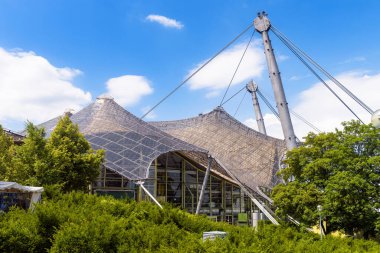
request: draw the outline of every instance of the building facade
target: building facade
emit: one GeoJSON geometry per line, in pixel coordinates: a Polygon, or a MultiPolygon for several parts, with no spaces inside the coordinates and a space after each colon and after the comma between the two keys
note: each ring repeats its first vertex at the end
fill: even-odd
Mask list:
{"type": "MultiPolygon", "coordinates": [[[[271,187],[277,180],[276,174],[281,152],[285,149],[282,141],[262,135],[235,120],[220,108],[204,116],[178,122],[165,122],[147,123],[128,112],[111,98],[103,97],[78,112],[69,116],[72,122],[76,124],[94,149],[105,149],[105,159],[98,179],[92,186],[92,190],[98,194],[110,194],[116,197],[126,197],[138,200],[151,200],[170,203],[194,214],[199,201],[206,170],[210,169],[210,175],[206,181],[200,214],[205,214],[214,220],[235,223],[240,222],[247,223],[253,214],[260,211],[274,223],[276,222],[264,203],[269,201],[259,187],[271,187]]],[[[41,125],[49,136],[59,120],[60,116],[41,125]]]]}
{"type": "MultiPolygon", "coordinates": [[[[197,163],[179,152],[170,152],[161,155],[153,162],[149,169],[148,176],[144,183],[145,188],[161,203],[167,202],[175,206],[194,214],[196,210],[205,174],[206,168],[197,163]]],[[[201,207],[200,214],[204,214],[216,221],[225,221],[233,224],[237,224],[239,214],[247,214],[250,220],[251,213],[259,210],[254,205],[251,200],[234,180],[218,172],[213,170],[210,175],[207,182],[201,207]]],[[[105,194],[112,195],[118,198],[131,198],[137,200],[150,200],[149,196],[144,193],[138,185],[117,173],[110,170],[103,166],[99,178],[93,185],[93,191],[98,194],[105,194]]]]}

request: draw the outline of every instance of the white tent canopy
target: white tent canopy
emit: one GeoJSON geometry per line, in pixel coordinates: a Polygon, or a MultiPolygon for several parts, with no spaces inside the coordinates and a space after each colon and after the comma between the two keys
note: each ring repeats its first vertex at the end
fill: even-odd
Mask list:
{"type": "Polygon", "coordinates": [[[30,203],[29,208],[31,208],[33,209],[34,204],[38,202],[41,198],[41,194],[44,190],[44,188],[43,187],[39,187],[25,186],[19,184],[15,182],[8,182],[0,181],[0,194],[3,190],[4,191],[8,192],[14,190],[25,193],[31,193],[30,203]]]}
{"type": "Polygon", "coordinates": [[[44,187],[40,187],[24,186],[14,182],[8,182],[0,181],[0,191],[4,190],[8,190],[15,189],[23,192],[40,193],[44,191],[44,187]]]}

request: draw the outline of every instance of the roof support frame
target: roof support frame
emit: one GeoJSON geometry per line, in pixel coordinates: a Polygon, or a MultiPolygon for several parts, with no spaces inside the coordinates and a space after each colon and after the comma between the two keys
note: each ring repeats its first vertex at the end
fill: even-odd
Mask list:
{"type": "Polygon", "coordinates": [[[198,215],[200,211],[203,200],[205,190],[208,180],[211,168],[212,163],[212,159],[213,159],[209,154],[208,156],[208,164],[207,168],[203,182],[200,194],[199,199],[196,210],[196,214],[198,215]]]}
{"type": "Polygon", "coordinates": [[[237,178],[236,176],[235,176],[228,170],[226,168],[222,163],[215,158],[214,159],[215,161],[220,164],[223,168],[229,175],[232,179],[234,179],[241,188],[243,191],[252,201],[259,209],[261,212],[265,214],[265,215],[273,224],[278,225],[279,225],[279,223],[274,217],[270,211],[266,208],[266,206],[253,196],[246,188],[237,178]]]}
{"type": "Polygon", "coordinates": [[[141,188],[160,208],[163,209],[162,205],[157,201],[154,197],[143,185],[144,182],[142,181],[137,181],[136,184],[138,184],[141,188]]]}

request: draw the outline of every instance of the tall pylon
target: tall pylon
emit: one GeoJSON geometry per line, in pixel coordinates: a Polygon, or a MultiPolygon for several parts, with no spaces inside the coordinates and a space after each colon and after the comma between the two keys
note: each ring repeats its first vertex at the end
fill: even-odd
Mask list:
{"type": "Polygon", "coordinates": [[[251,80],[246,86],[247,91],[250,93],[251,93],[253,105],[256,117],[257,124],[258,126],[259,132],[265,135],[267,135],[265,126],[264,121],[256,92],[257,92],[258,86],[251,80]]]}
{"type": "Polygon", "coordinates": [[[261,11],[254,20],[254,24],[255,28],[262,36],[264,46],[264,50],[268,67],[269,77],[270,77],[278,111],[287,148],[289,151],[297,146],[296,137],[294,131],[289,111],[281,78],[280,73],[269,37],[268,30],[270,29],[271,25],[266,13],[261,11]]]}

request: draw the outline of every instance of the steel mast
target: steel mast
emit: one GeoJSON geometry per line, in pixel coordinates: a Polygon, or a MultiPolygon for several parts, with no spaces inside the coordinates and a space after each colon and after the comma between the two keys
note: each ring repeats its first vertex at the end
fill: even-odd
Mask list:
{"type": "Polygon", "coordinates": [[[266,13],[262,12],[263,13],[258,13],[258,17],[254,19],[254,24],[255,28],[262,36],[269,74],[271,81],[276,101],[276,104],[278,111],[287,148],[289,151],[297,146],[296,137],[294,131],[285,95],[280,74],[271,43],[269,37],[268,30],[270,29],[271,25],[266,13]]]}
{"type": "Polygon", "coordinates": [[[257,124],[258,126],[259,132],[265,135],[267,135],[263,117],[262,118],[262,114],[256,92],[258,88],[257,84],[256,84],[251,80],[246,86],[247,91],[250,93],[251,93],[253,104],[254,109],[256,117],[257,124]]]}

